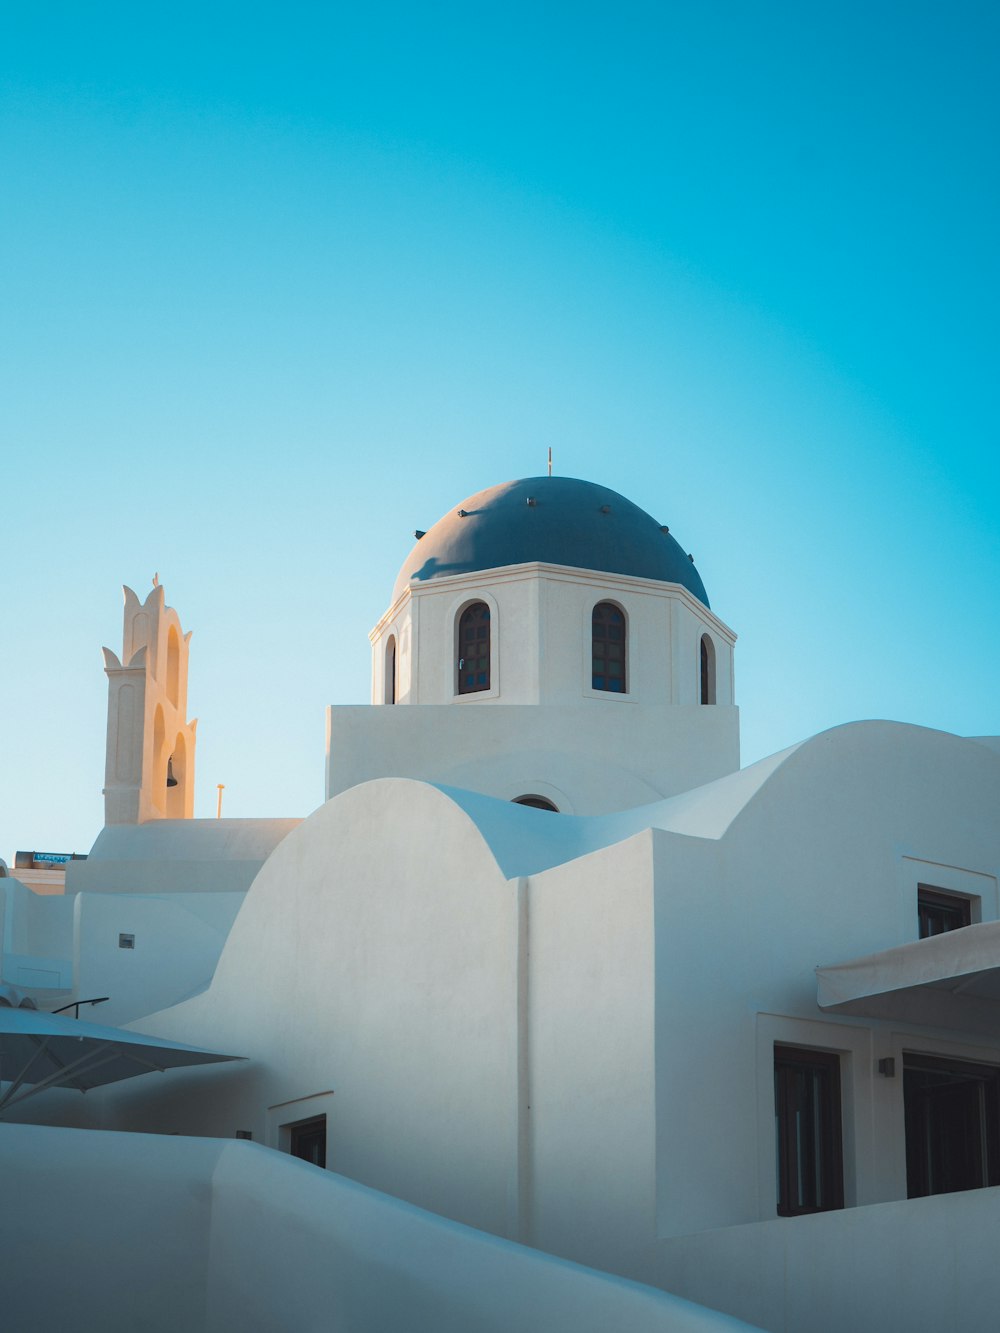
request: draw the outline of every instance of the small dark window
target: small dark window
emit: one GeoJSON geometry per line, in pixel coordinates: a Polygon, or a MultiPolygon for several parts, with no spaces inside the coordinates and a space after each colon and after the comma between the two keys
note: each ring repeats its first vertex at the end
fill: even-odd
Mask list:
{"type": "Polygon", "coordinates": [[[326,1168],[326,1116],[322,1115],[290,1126],[289,1133],[289,1150],[292,1155],[317,1166],[326,1168]]]}
{"type": "Polygon", "coordinates": [[[395,635],[390,635],[386,645],[385,658],[384,701],[387,704],[395,704],[397,699],[397,645],[395,635]]]}
{"type": "Polygon", "coordinates": [[[968,898],[943,892],[925,885],[918,885],[918,907],[919,939],[927,938],[962,928],[971,924],[971,902],[968,898]]]}
{"type": "Polygon", "coordinates": [[[542,810],[553,812],[558,812],[558,807],[546,798],[536,795],[524,795],[513,800],[514,803],[542,810]]]}
{"type": "Polygon", "coordinates": [[[844,1203],[843,1188],[840,1071],[840,1061],[837,1054],[802,1048],[774,1046],[774,1075],[778,1196],[777,1211],[780,1216],[794,1216],[842,1208],[844,1203]]]}
{"type": "Polygon", "coordinates": [[[716,657],[714,644],[710,636],[705,633],[700,640],[700,702],[704,705],[716,704],[716,657]]]}
{"type": "Polygon", "coordinates": [[[921,1197],[1000,1184],[1000,1068],[904,1053],[904,1112],[908,1197],[921,1197]]]}
{"type": "Polygon", "coordinates": [[[613,603],[605,602],[595,605],[592,616],[592,689],[618,693],[627,693],[627,630],[624,612],[613,603]]]}
{"type": "Polygon", "coordinates": [[[135,945],[135,938],[134,934],[120,933],[118,939],[118,947],[121,949],[134,949],[135,945]]]}
{"type": "Polygon", "coordinates": [[[458,648],[459,654],[457,668],[459,695],[489,690],[491,679],[491,632],[490,609],[485,602],[475,602],[463,611],[459,624],[458,648]]]}

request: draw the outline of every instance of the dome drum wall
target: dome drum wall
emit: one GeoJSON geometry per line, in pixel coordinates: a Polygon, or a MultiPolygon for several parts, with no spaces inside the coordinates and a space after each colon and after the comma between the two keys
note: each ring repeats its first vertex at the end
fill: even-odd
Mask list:
{"type": "Polygon", "coordinates": [[[715,647],[717,704],[733,704],[733,632],[684,588],[645,580],[532,564],[438,580],[409,590],[372,633],[373,661],[372,702],[381,704],[387,696],[384,677],[385,645],[393,635],[397,643],[398,703],[476,705],[495,703],[570,704],[585,701],[609,707],[642,704],[694,704],[700,702],[700,640],[707,633],[715,647]],[[626,691],[614,694],[593,688],[592,653],[592,618],[595,605],[608,602],[622,610],[626,622],[626,691]],[[463,611],[477,600],[487,603],[491,618],[491,664],[489,687],[472,694],[458,694],[457,664],[461,656],[456,630],[463,611]]]}

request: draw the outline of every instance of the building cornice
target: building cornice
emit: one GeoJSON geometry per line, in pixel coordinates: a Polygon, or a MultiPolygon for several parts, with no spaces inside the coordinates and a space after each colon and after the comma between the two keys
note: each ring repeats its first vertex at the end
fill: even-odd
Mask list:
{"type": "Polygon", "coordinates": [[[603,591],[633,592],[680,602],[701,618],[727,642],[733,645],[739,636],[683,585],[639,577],[537,562],[529,562],[492,569],[439,577],[422,584],[412,581],[383,615],[368,636],[373,645],[392,621],[397,618],[409,599],[455,593],[456,589],[492,588],[505,583],[514,583],[542,577],[555,581],[599,588],[603,591]]]}

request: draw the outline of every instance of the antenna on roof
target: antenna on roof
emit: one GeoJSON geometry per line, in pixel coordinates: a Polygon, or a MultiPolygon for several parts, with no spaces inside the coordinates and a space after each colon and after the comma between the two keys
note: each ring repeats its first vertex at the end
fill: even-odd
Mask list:
{"type": "Polygon", "coordinates": [[[548,476],[551,477],[552,475],[552,448],[550,445],[548,448],[548,476]]]}

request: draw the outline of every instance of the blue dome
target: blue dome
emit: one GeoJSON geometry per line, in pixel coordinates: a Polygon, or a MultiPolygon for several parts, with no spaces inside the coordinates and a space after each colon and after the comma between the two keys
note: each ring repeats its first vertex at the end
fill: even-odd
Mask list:
{"type": "Polygon", "coordinates": [[[530,562],[539,562],[681,584],[706,606],[710,604],[702,581],[688,555],[659,522],[617,492],[590,482],[564,477],[538,477],[509,482],[476,493],[437,522],[415,545],[397,577],[393,600],[411,583],[530,562]]]}

